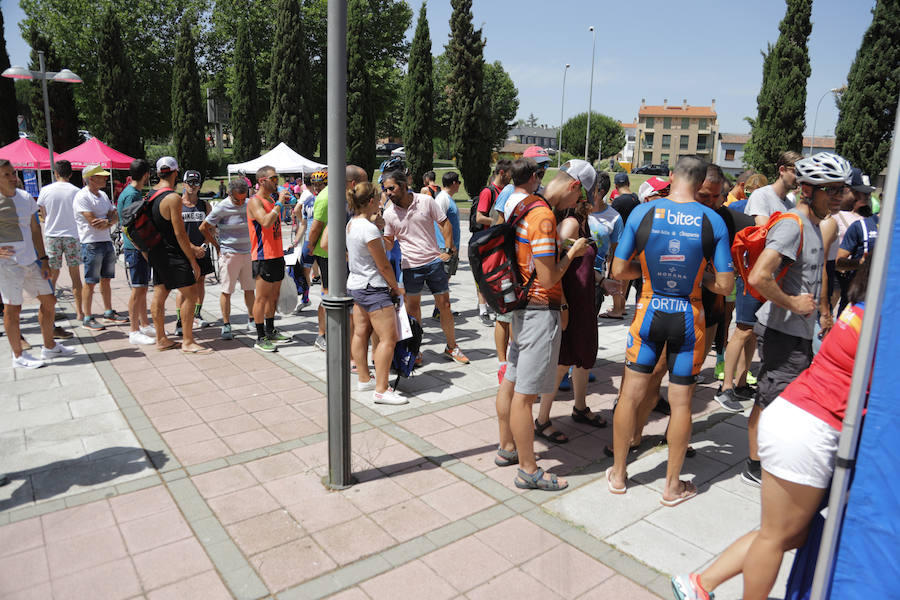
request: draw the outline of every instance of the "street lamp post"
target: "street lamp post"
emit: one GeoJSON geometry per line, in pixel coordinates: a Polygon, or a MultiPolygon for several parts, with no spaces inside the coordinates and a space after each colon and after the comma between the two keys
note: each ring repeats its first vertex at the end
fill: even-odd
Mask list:
{"type": "Polygon", "coordinates": [[[839,93],[847,90],[847,86],[846,85],[828,90],[821,96],[818,102],[814,118],[814,122],[811,134],[810,151],[810,157],[813,153],[814,144],[815,140],[815,133],[817,122],[818,114],[821,103],[824,99],[829,93],[839,93]]]}
{"type": "Polygon", "coordinates": [[[561,161],[561,131],[563,124],[564,107],[565,89],[565,85],[567,72],[571,65],[567,63],[565,66],[562,88],[561,113],[560,122],[557,138],[557,148],[558,168],[560,167],[561,161]]]}
{"type": "Polygon", "coordinates": [[[585,161],[588,161],[588,156],[590,132],[591,112],[593,82],[594,68],[594,63],[596,40],[596,32],[594,27],[590,25],[589,30],[593,35],[591,71],[590,79],[589,100],[587,119],[587,124],[585,144],[585,161]]]}
{"type": "Polygon", "coordinates": [[[55,171],[49,102],[47,84],[48,79],[63,83],[83,83],[80,78],[67,68],[58,72],[46,71],[43,51],[38,51],[40,71],[32,71],[20,66],[12,66],[2,72],[3,77],[15,79],[40,79],[42,83],[42,89],[47,137],[47,143],[52,170],[55,171]]]}

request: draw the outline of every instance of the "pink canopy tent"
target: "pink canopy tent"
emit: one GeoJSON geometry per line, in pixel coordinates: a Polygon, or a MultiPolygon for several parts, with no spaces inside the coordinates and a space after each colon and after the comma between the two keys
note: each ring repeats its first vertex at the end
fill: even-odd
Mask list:
{"type": "Polygon", "coordinates": [[[1,148],[0,149],[0,159],[6,159],[10,161],[15,169],[24,169],[47,170],[51,169],[51,166],[48,149],[26,138],[21,138],[16,141],[1,148]]]}
{"type": "Polygon", "coordinates": [[[108,146],[96,138],[91,138],[80,145],[56,156],[56,160],[69,160],[74,169],[82,169],[87,165],[98,165],[110,169],[128,169],[134,159],[108,146]]]}

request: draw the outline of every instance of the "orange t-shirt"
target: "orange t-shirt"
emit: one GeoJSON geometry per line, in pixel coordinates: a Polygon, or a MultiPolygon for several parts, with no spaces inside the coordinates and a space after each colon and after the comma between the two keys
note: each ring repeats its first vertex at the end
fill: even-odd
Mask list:
{"type": "MultiPolygon", "coordinates": [[[[284,257],[280,218],[280,214],[273,225],[264,229],[252,216],[249,209],[249,202],[247,202],[247,214],[251,245],[251,259],[255,261],[284,257]]],[[[276,204],[269,199],[258,196],[266,212],[271,212],[276,204]]]]}
{"type": "MultiPolygon", "coordinates": [[[[529,279],[534,268],[533,257],[553,257],[555,263],[557,252],[557,223],[553,212],[547,205],[540,205],[533,208],[516,224],[516,247],[517,263],[524,281],[529,279]]],[[[562,287],[560,282],[546,290],[536,277],[529,291],[529,305],[558,306],[562,303],[562,287]]],[[[520,201],[512,213],[510,220],[517,217],[528,205],[540,197],[531,195],[520,201]]]]}

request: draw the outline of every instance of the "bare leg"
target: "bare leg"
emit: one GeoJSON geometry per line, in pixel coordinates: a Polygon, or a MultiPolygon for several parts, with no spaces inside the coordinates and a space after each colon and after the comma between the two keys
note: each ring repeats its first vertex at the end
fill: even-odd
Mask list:
{"type": "Polygon", "coordinates": [[[71,280],[73,296],[76,309],[76,316],[79,321],[82,321],[84,317],[83,302],[83,287],[79,267],[78,265],[68,267],[71,280]]]}
{"type": "Polygon", "coordinates": [[[163,350],[177,344],[167,337],[165,329],[165,303],[170,291],[163,284],[159,284],[154,287],[154,294],[151,307],[151,311],[157,342],[157,349],[163,350]]]}
{"type": "Polygon", "coordinates": [[[11,348],[14,357],[18,358],[22,354],[20,324],[20,319],[21,305],[5,304],[3,317],[6,336],[11,348]]]}
{"type": "MultiPolygon", "coordinates": [[[[724,377],[722,385],[722,390],[732,389],[735,378],[739,373],[741,379],[745,381],[746,376],[745,372],[738,373],[737,369],[741,362],[741,356],[746,354],[746,351],[749,346],[751,358],[756,341],[752,328],[753,327],[739,322],[734,333],[726,346],[725,354],[724,377]]],[[[745,358],[746,364],[749,365],[749,361],[745,358]]]]}
{"type": "Polygon", "coordinates": [[[85,317],[93,317],[92,308],[92,301],[94,292],[94,288],[96,284],[89,283],[85,283],[83,290],[83,308],[85,313],[85,317]]]}
{"type": "Polygon", "coordinates": [[[448,348],[452,349],[456,347],[455,332],[455,325],[450,304],[449,293],[434,295],[435,304],[440,312],[440,316],[441,326],[445,336],[448,348]]]}
{"type": "MultiPolygon", "coordinates": [[[[555,398],[559,385],[569,368],[567,365],[558,365],[556,374],[554,391],[549,393],[541,394],[540,398],[539,413],[536,421],[542,424],[547,423],[550,419],[550,414],[553,402],[555,398]]],[[[545,434],[550,435],[558,431],[553,425],[544,430],[545,434]]]]}
{"type": "MultiPolygon", "coordinates": [[[[526,473],[532,474],[536,472],[537,467],[533,444],[534,440],[534,428],[532,418],[532,407],[537,395],[527,395],[514,392],[512,398],[510,414],[510,425],[519,457],[519,468],[526,473]]],[[[557,482],[562,486],[566,485],[566,481],[560,477],[557,482]]]]}
{"type": "MultiPolygon", "coordinates": [[[[352,358],[357,365],[367,365],[367,356],[369,339],[371,327],[368,313],[357,304],[356,304],[352,313],[352,320],[356,322],[355,329],[351,337],[351,344],[350,348],[352,358]]],[[[357,368],[358,379],[359,383],[368,383],[370,379],[369,373],[367,368],[357,368]]]]}
{"type": "Polygon", "coordinates": [[[403,297],[408,314],[421,323],[421,296],[409,294],[408,293],[403,297]]]}
{"type": "Polygon", "coordinates": [[[42,335],[44,348],[51,349],[56,345],[53,338],[54,326],[55,308],[56,298],[51,294],[47,294],[38,296],[40,302],[39,315],[39,322],[42,335]]]}
{"type": "Polygon", "coordinates": [[[254,290],[243,291],[245,303],[247,310],[249,319],[253,321],[253,309],[255,302],[255,294],[254,290]]]}
{"type": "Polygon", "coordinates": [[[498,417],[499,433],[499,444],[502,449],[511,451],[516,449],[515,443],[510,425],[510,420],[511,404],[514,392],[514,383],[505,378],[501,381],[496,398],[496,408],[498,417]]]}
{"type": "Polygon", "coordinates": [[[587,408],[586,401],[586,391],[589,375],[589,371],[581,367],[573,367],[572,378],[574,397],[574,406],[579,410],[583,410],[587,408]]]}
{"type": "Polygon", "coordinates": [[[494,327],[494,336],[495,348],[497,353],[498,361],[502,363],[507,362],[507,351],[509,340],[510,323],[497,320],[496,319],[494,327]]]}
{"type": "Polygon", "coordinates": [[[634,434],[637,408],[644,397],[651,378],[650,374],[637,372],[632,369],[626,368],[622,383],[619,401],[614,414],[614,430],[613,434],[614,464],[610,479],[613,486],[617,488],[623,488],[626,484],[626,465],[630,443],[634,434]]]}
{"type": "Polygon", "coordinates": [[[750,460],[759,461],[758,446],[758,437],[759,422],[761,415],[762,409],[758,404],[754,404],[748,419],[748,453],[750,460]]]}
{"type": "Polygon", "coordinates": [[[60,269],[56,269],[50,268],[50,280],[53,290],[57,290],[57,283],[60,272],[60,269]]]}
{"type": "Polygon", "coordinates": [[[101,296],[105,312],[112,310],[111,297],[111,290],[110,279],[105,278],[101,278],[100,285],[101,296]]]}
{"type": "Polygon", "coordinates": [[[667,435],[668,455],[666,478],[666,487],[663,496],[664,500],[672,500],[680,496],[682,489],[682,485],[679,479],[691,432],[691,400],[693,393],[694,385],[684,385],[669,383],[669,401],[671,408],[671,412],[667,435]]]}
{"type": "Polygon", "coordinates": [[[182,350],[192,351],[205,349],[196,342],[193,333],[194,307],[196,303],[195,286],[189,286],[182,289],[182,300],[181,305],[183,334],[182,350]]]}
{"type": "MultiPolygon", "coordinates": [[[[386,307],[369,313],[369,320],[374,331],[373,336],[377,340],[373,353],[373,359],[375,364],[376,380],[375,388],[377,392],[382,393],[387,390],[388,386],[390,365],[396,340],[395,312],[392,307],[386,307]]],[[[362,363],[357,358],[358,371],[368,373],[364,354],[362,363]]],[[[354,340],[357,335],[354,331],[354,340]]]]}
{"type": "Polygon", "coordinates": [[[224,292],[220,293],[220,308],[222,315],[223,324],[230,324],[231,302],[231,295],[224,292]]]}

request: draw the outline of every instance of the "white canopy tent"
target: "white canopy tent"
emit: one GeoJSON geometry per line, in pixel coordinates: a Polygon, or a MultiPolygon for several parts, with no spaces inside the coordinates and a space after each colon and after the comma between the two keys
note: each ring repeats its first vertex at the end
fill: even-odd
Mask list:
{"type": "Polygon", "coordinates": [[[275,148],[255,159],[242,163],[228,165],[229,178],[233,173],[242,171],[248,174],[255,173],[255,171],[264,166],[271,166],[279,173],[310,173],[317,170],[325,169],[326,165],[318,163],[304,157],[292,149],[285,143],[281,141],[275,148]]]}

